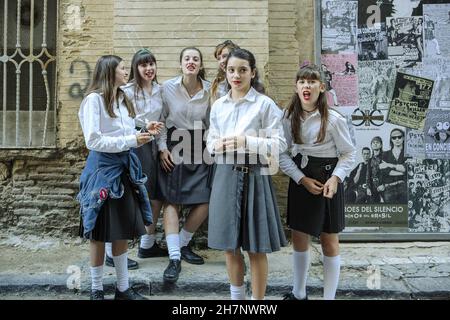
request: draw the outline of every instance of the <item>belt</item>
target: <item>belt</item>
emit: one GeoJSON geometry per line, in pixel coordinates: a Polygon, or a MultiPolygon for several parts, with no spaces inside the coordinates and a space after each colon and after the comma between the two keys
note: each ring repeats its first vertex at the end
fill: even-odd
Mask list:
{"type": "Polygon", "coordinates": [[[244,172],[242,173],[248,174],[250,171],[250,167],[246,166],[241,166],[233,165],[232,170],[235,171],[244,172]]]}

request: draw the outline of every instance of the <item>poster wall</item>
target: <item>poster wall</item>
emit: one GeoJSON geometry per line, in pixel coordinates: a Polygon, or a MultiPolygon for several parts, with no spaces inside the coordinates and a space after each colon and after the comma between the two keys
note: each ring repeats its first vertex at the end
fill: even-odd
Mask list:
{"type": "Polygon", "coordinates": [[[321,63],[327,78],[327,85],[329,105],[335,107],[347,116],[354,142],[357,148],[357,160],[353,169],[344,182],[346,202],[346,226],[351,227],[401,227],[412,233],[441,233],[450,232],[450,0],[421,1],[417,0],[405,1],[400,0],[384,1],[369,0],[355,1],[333,1],[321,0],[321,63]]]}

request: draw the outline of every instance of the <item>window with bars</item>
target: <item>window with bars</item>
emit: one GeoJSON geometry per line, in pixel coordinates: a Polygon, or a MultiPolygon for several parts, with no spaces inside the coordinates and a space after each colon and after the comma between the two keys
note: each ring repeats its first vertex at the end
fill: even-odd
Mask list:
{"type": "Polygon", "coordinates": [[[0,148],[38,148],[55,146],[56,118],[56,45],[58,0],[0,0],[0,33],[2,37],[0,43],[0,129],[1,136],[0,148]]]}

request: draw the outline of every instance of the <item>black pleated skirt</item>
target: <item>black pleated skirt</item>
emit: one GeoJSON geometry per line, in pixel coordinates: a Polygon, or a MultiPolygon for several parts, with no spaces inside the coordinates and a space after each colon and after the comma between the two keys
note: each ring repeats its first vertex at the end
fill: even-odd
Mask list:
{"type": "Polygon", "coordinates": [[[134,152],[140,160],[143,172],[145,173],[148,179],[145,185],[147,189],[149,196],[150,200],[162,200],[163,197],[160,191],[160,187],[158,181],[158,169],[160,165],[159,160],[159,155],[156,140],[154,140],[149,143],[145,144],[138,148],[134,149],[134,152]]]}
{"type": "Polygon", "coordinates": [[[84,236],[84,229],[81,218],[80,222],[79,236],[86,239],[104,242],[111,242],[117,240],[133,240],[138,238],[142,235],[146,234],[143,217],[141,212],[137,195],[125,171],[121,176],[121,180],[124,186],[124,193],[121,199],[113,199],[108,197],[102,206],[96,220],[94,229],[86,236],[84,236]]]}
{"type": "MultiPolygon", "coordinates": [[[[203,162],[201,159],[206,146],[203,140],[200,146],[194,146],[194,130],[184,130],[192,136],[191,143],[185,146],[190,149],[190,157],[183,152],[180,154],[189,160],[187,164],[183,162],[175,165],[171,172],[166,172],[158,165],[158,184],[163,199],[168,203],[184,205],[192,205],[209,203],[211,189],[211,185],[210,181],[213,173],[213,166],[203,162]],[[201,163],[197,163],[199,158],[201,163]]],[[[177,144],[183,142],[178,140],[172,140],[172,134],[177,129],[173,127],[168,130],[168,135],[167,144],[169,151],[172,151],[177,144]]],[[[199,134],[203,135],[204,130],[200,130],[199,134]]]]}
{"type": "MultiPolygon", "coordinates": [[[[323,232],[328,233],[340,233],[345,227],[344,198],[344,191],[343,184],[339,182],[337,192],[332,199],[325,198],[322,194],[316,195],[311,194],[303,185],[299,185],[290,178],[288,193],[287,220],[287,224],[291,229],[305,233],[317,237],[323,232]]],[[[330,178],[338,160],[337,158],[318,158],[309,156],[307,166],[301,170],[307,177],[312,178],[324,183],[330,178]]],[[[300,169],[302,155],[298,154],[293,160],[300,169]]]]}

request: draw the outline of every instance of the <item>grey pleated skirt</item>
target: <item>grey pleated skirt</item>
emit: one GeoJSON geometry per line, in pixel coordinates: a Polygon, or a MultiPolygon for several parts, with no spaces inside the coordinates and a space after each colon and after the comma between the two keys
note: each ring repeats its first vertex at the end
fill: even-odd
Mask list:
{"type": "Polygon", "coordinates": [[[158,169],[160,165],[159,162],[159,154],[157,144],[155,139],[149,143],[145,144],[140,147],[133,150],[141,162],[143,174],[144,172],[147,176],[147,181],[145,185],[149,194],[150,200],[162,200],[163,198],[158,181],[158,169]]]}
{"type": "Polygon", "coordinates": [[[217,164],[213,179],[209,210],[208,237],[208,244],[210,248],[229,251],[241,248],[245,251],[256,253],[270,253],[278,250],[287,244],[277,205],[275,193],[272,184],[271,177],[267,175],[261,175],[260,168],[251,169],[248,175],[248,187],[243,186],[246,173],[233,170],[233,164],[217,164]],[[242,198],[247,199],[244,206],[242,198]]]}

